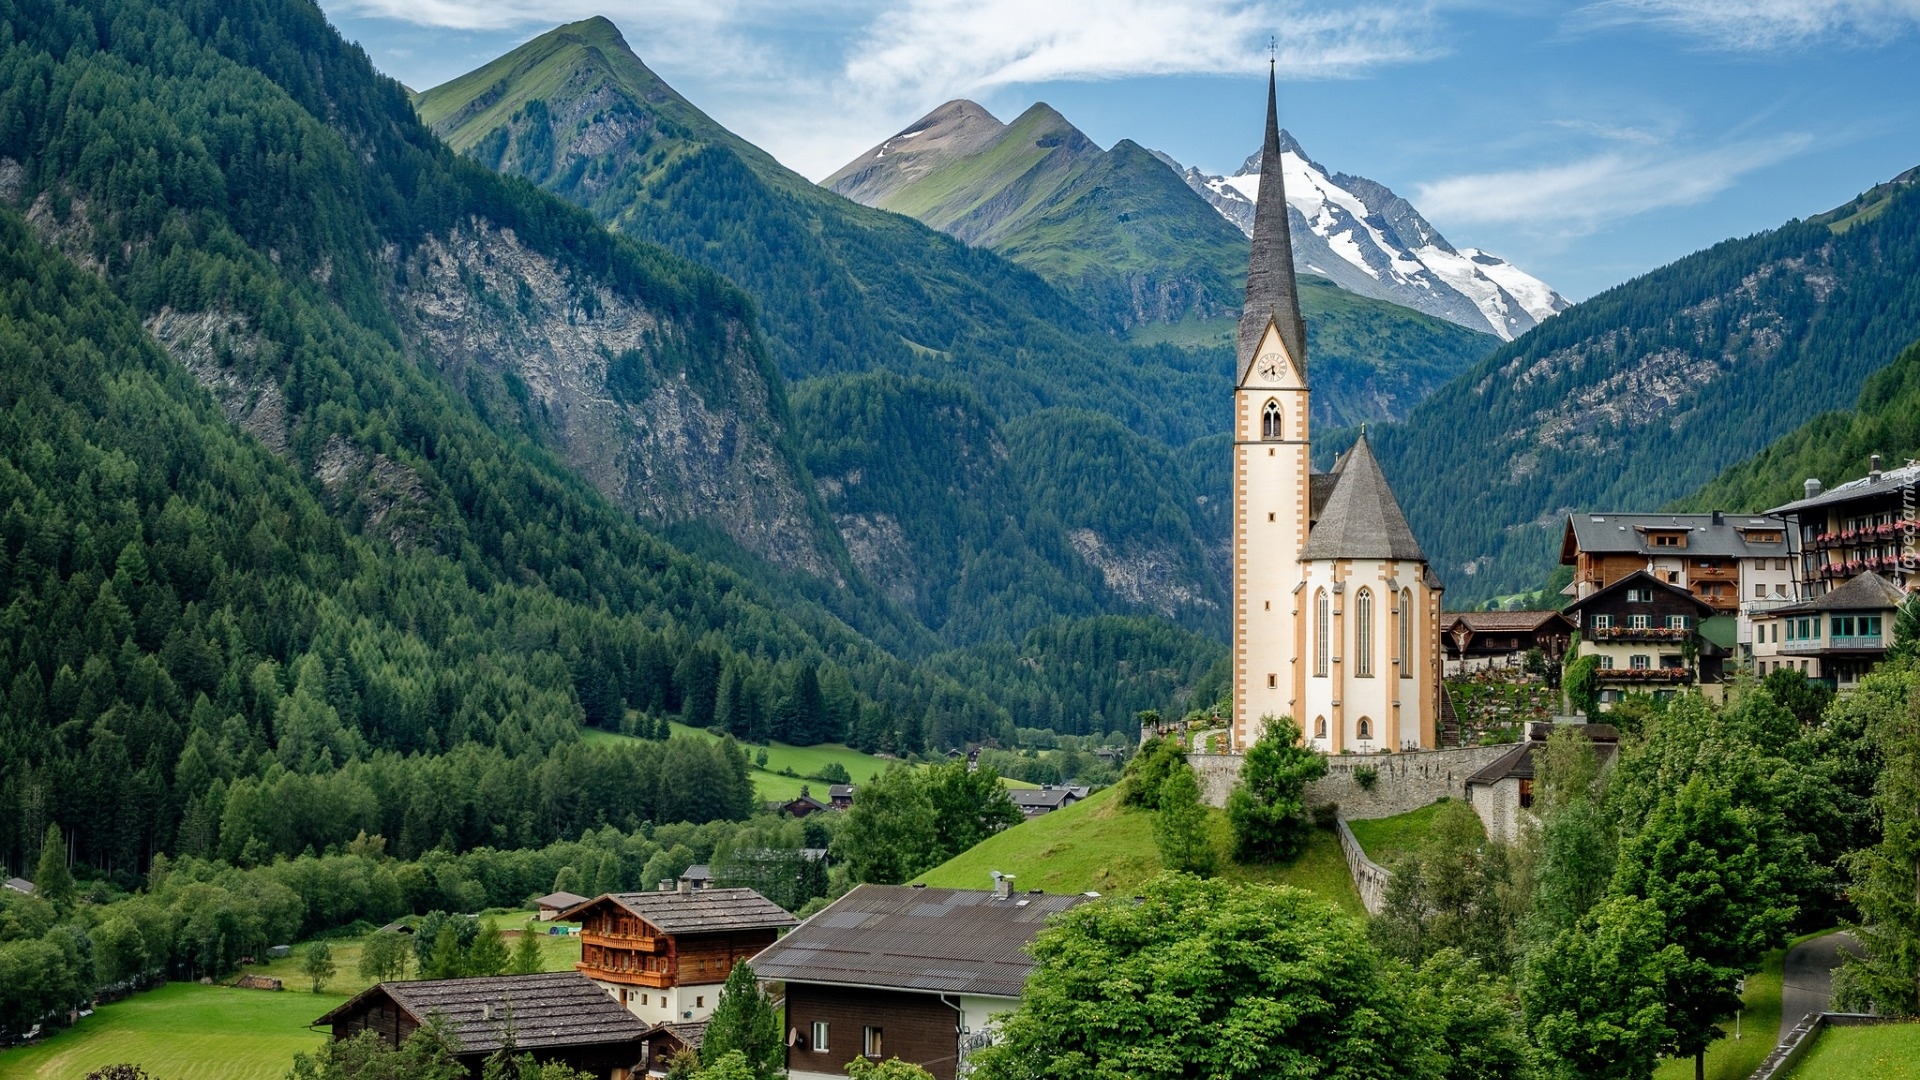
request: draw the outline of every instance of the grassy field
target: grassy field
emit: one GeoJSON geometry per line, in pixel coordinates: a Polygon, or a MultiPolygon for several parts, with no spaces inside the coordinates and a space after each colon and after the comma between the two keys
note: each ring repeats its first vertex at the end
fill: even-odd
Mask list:
{"type": "MultiPolygon", "coordinates": [[[[1741,1038],[1732,1038],[1735,1026],[1731,1021],[1720,1026],[1728,1035],[1710,1045],[1705,1062],[1705,1080],[1743,1080],[1755,1071],[1775,1046],[1779,1033],[1782,990],[1782,968],[1786,949],[1772,951],[1764,959],[1761,970],[1747,978],[1743,999],[1747,1005],[1739,1020],[1741,1038]]],[[[1692,1080],[1695,1074],[1693,1058],[1663,1060],[1656,1069],[1655,1080],[1692,1080]]]]}
{"type": "Polygon", "coordinates": [[[1789,1075],[1789,1080],[1855,1080],[1860,1077],[1878,1080],[1909,1080],[1920,1077],[1920,1024],[1896,1024],[1864,1027],[1824,1028],[1815,1038],[1814,1045],[1789,1075]]]}
{"type": "Polygon", "coordinates": [[[1418,847],[1431,830],[1434,821],[1449,800],[1442,800],[1417,810],[1387,818],[1349,821],[1349,826],[1369,858],[1383,865],[1388,865],[1397,857],[1418,847]]]}
{"type": "Polygon", "coordinates": [[[95,1014],[33,1046],[0,1053],[0,1076],[9,1080],[32,1078],[70,1080],[105,1065],[129,1061],[140,1065],[159,1080],[278,1080],[287,1073],[294,1053],[316,1049],[328,1036],[306,1025],[347,998],[339,993],[269,992],[175,983],[97,1009],[95,1014]]]}
{"type": "MultiPolygon", "coordinates": [[[[787,801],[799,797],[805,785],[816,798],[826,801],[826,782],[807,778],[831,764],[840,764],[856,784],[869,780],[898,762],[861,752],[841,744],[829,744],[801,747],[775,742],[765,747],[768,757],[765,767],[755,764],[751,774],[757,797],[764,802],[787,801]],[[789,776],[782,770],[788,770],[797,775],[789,776]]],[[[626,741],[632,737],[597,729],[582,729],[582,739],[590,743],[606,743],[626,741]]],[[[674,734],[714,739],[721,737],[711,731],[673,722],[669,725],[674,734]]],[[[1010,788],[1034,788],[1035,784],[1003,779],[1003,786],[1010,788]]],[[[746,749],[750,759],[756,758],[761,747],[747,744],[746,749]]]]}
{"type": "MultiPolygon", "coordinates": [[[[159,1080],[278,1080],[286,1074],[295,1052],[314,1049],[326,1036],[323,1030],[309,1030],[306,1025],[371,984],[356,973],[362,944],[355,939],[329,942],[338,974],[317,995],[310,992],[310,982],[301,972],[301,945],[292,956],[245,969],[247,973],[282,978],[287,989],[279,993],[177,982],[97,1009],[95,1014],[31,1047],[0,1052],[0,1080],[70,1080],[108,1063],[135,1062],[159,1080]]],[[[543,967],[549,971],[571,970],[581,955],[579,936],[544,938],[543,967]]],[[[507,915],[498,921],[512,948],[522,919],[507,915]]]]}
{"type": "MultiPolygon", "coordinates": [[[[1016,875],[1018,888],[1039,888],[1055,893],[1096,891],[1105,894],[1124,892],[1149,880],[1163,869],[1152,835],[1150,814],[1120,806],[1117,788],[1110,788],[1063,810],[1037,817],[999,834],[916,879],[934,887],[988,888],[993,869],[1016,875]]],[[[1210,810],[1210,827],[1222,860],[1222,879],[1288,884],[1312,891],[1355,915],[1364,914],[1333,833],[1317,829],[1307,852],[1295,863],[1287,867],[1240,866],[1227,861],[1228,826],[1223,812],[1210,810]]]]}

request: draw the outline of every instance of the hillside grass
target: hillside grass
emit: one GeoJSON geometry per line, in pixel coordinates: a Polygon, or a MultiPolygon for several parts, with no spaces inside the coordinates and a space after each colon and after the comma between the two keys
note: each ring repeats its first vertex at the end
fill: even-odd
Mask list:
{"type": "Polygon", "coordinates": [[[1349,820],[1348,825],[1364,851],[1374,862],[1386,866],[1402,855],[1416,850],[1431,831],[1435,820],[1450,800],[1442,799],[1426,807],[1391,817],[1367,820],[1349,820]]]}
{"type": "Polygon", "coordinates": [[[1789,1075],[1787,1080],[1835,1080],[1920,1078],[1920,1024],[1907,1023],[1859,1027],[1823,1028],[1815,1038],[1814,1044],[1789,1075]]]}
{"type": "Polygon", "coordinates": [[[96,1009],[94,1015],[30,1047],[0,1052],[0,1079],[72,1080],[109,1064],[134,1061],[158,1080],[277,1080],[286,1075],[295,1053],[315,1050],[330,1036],[307,1025],[348,998],[344,993],[271,992],[176,982],[96,1009]]]}
{"type": "MultiPolygon", "coordinates": [[[[990,886],[992,870],[1015,875],[1017,889],[1039,888],[1051,893],[1126,893],[1150,880],[1164,869],[1153,840],[1150,813],[1121,806],[1118,788],[1110,788],[1065,809],[1033,818],[986,840],[944,864],[913,879],[935,887],[983,889],[990,886]]],[[[1312,891],[1357,918],[1365,914],[1334,835],[1328,830],[1314,830],[1306,854],[1289,866],[1241,866],[1226,859],[1229,843],[1227,820],[1223,811],[1209,809],[1209,827],[1221,861],[1220,878],[1231,881],[1286,884],[1312,891]]]]}

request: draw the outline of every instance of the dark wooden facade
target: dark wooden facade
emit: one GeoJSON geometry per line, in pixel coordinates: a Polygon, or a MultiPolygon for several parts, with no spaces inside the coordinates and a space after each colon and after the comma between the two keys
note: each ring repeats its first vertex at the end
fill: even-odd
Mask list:
{"type": "Polygon", "coordinates": [[[634,916],[604,904],[583,918],[582,959],[577,970],[603,981],[656,989],[724,982],[734,965],[753,956],[777,939],[778,931],[772,928],[706,933],[668,934],[634,916]]]}
{"type": "Polygon", "coordinates": [[[868,1047],[868,1029],[879,1030],[878,1061],[896,1057],[923,1067],[938,1080],[955,1080],[960,1044],[959,1011],[936,994],[791,983],[787,984],[786,1013],[789,1030],[788,1071],[845,1076],[848,1063],[863,1056],[868,1047]],[[828,1044],[824,1051],[812,1044],[817,1022],[827,1024],[828,1044]]]}

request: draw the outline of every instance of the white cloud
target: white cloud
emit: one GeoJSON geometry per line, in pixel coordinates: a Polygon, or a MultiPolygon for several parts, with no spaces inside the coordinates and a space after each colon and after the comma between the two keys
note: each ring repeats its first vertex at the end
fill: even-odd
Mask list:
{"type": "MultiPolygon", "coordinates": [[[[420,25],[461,30],[497,30],[570,22],[610,13],[606,3],[593,0],[484,0],[480,3],[457,0],[346,0],[326,5],[340,14],[397,20],[420,25]]],[[[650,0],[622,7],[620,16],[659,22],[675,22],[714,27],[738,18],[740,5],[734,0],[650,0]]]]}
{"type": "Polygon", "coordinates": [[[1611,151],[1562,165],[1458,176],[1418,185],[1417,203],[1425,215],[1450,227],[1459,224],[1497,224],[1517,226],[1528,232],[1567,238],[1590,234],[1609,223],[1654,210],[1701,203],[1731,186],[1742,174],[1787,158],[1807,147],[1812,140],[1804,134],[1789,134],[1767,139],[1755,139],[1661,157],[1655,153],[1611,151]]]}
{"type": "Polygon", "coordinates": [[[1141,76],[1244,73],[1256,67],[1270,35],[1282,30],[1278,57],[1283,78],[1340,78],[1436,54],[1430,17],[1417,4],[1328,11],[1254,0],[1063,0],[1044,4],[1026,0],[913,0],[898,9],[881,12],[851,51],[845,74],[854,87],[876,91],[937,88],[940,95],[975,93],[998,86],[1141,76]]]}
{"type": "Polygon", "coordinates": [[[1647,24],[1691,37],[1708,48],[1747,52],[1772,52],[1835,37],[1863,44],[1883,44],[1913,29],[1920,21],[1920,0],[1600,0],[1581,9],[1576,20],[1597,26],[1647,24]]]}

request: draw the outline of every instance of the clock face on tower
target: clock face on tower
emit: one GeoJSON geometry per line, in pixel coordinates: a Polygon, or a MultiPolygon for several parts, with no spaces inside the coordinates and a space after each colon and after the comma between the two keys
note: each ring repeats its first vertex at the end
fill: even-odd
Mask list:
{"type": "Polygon", "coordinates": [[[1275,352],[1269,352],[1259,356],[1256,362],[1256,371],[1262,378],[1273,379],[1278,378],[1282,363],[1282,354],[1275,352]]]}

